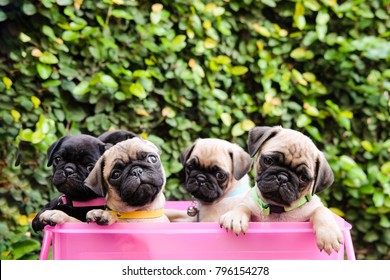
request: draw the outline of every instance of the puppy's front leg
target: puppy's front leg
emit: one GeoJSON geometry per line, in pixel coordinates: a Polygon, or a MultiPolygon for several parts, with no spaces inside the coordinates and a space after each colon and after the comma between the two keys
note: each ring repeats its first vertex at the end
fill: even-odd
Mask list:
{"type": "Polygon", "coordinates": [[[81,222],[81,221],[75,218],[68,215],[64,212],[59,210],[47,210],[40,214],[39,219],[42,224],[47,225],[47,224],[53,226],[57,224],[62,224],[66,222],[81,222]]]}
{"type": "Polygon", "coordinates": [[[241,232],[245,234],[248,228],[251,215],[251,210],[246,206],[242,204],[240,204],[234,209],[226,213],[220,217],[219,222],[220,226],[225,228],[227,231],[231,230],[237,235],[241,232]]]}
{"type": "Polygon", "coordinates": [[[330,255],[334,249],[338,253],[340,246],[344,242],[342,234],[335,220],[334,220],[332,212],[328,208],[324,207],[318,207],[314,212],[310,219],[313,224],[314,231],[316,236],[317,245],[320,250],[324,250],[330,255]]]}
{"type": "Polygon", "coordinates": [[[109,212],[105,210],[99,209],[93,209],[88,212],[86,216],[86,220],[88,223],[91,222],[95,222],[100,225],[110,225],[116,222],[117,222],[117,217],[116,217],[109,212]]]}

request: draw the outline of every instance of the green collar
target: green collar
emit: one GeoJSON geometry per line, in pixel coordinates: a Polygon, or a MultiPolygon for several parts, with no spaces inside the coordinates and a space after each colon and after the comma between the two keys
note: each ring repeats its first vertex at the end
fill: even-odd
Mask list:
{"type": "Polygon", "coordinates": [[[301,206],[308,202],[312,199],[312,197],[311,193],[309,193],[305,196],[300,199],[293,207],[283,207],[275,205],[269,204],[267,204],[261,200],[261,198],[257,195],[256,187],[254,188],[253,189],[253,197],[258,206],[263,209],[263,214],[267,216],[273,213],[277,213],[279,214],[284,212],[288,212],[300,207],[301,206]]]}

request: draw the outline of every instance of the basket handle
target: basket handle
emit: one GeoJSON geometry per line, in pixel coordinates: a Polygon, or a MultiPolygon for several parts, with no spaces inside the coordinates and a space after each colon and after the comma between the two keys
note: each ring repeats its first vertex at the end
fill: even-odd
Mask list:
{"type": "Polygon", "coordinates": [[[48,256],[52,241],[52,236],[53,234],[51,228],[53,227],[49,226],[46,226],[44,230],[44,235],[43,237],[41,250],[39,259],[42,260],[48,260],[48,256]]]}
{"type": "Polygon", "coordinates": [[[354,253],[354,248],[351,236],[349,229],[346,233],[346,231],[344,231],[344,244],[346,251],[346,253],[348,260],[356,260],[355,251],[354,253]]]}

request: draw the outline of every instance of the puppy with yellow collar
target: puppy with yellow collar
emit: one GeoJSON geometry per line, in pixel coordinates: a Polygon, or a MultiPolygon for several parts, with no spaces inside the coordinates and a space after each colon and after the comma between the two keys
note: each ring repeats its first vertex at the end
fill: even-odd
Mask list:
{"type": "Polygon", "coordinates": [[[276,126],[277,127],[255,127],[249,133],[248,145],[250,156],[255,157],[254,166],[256,174],[256,186],[250,190],[235,209],[221,216],[220,225],[226,229],[231,230],[237,234],[246,232],[250,221],[279,222],[295,222],[312,221],[318,248],[331,254],[333,250],[338,251],[343,241],[343,236],[330,210],[323,205],[316,193],[328,188],[333,182],[334,178],[333,173],[323,154],[308,137],[297,131],[276,126]]]}
{"type": "Polygon", "coordinates": [[[139,137],[135,137],[118,143],[106,151],[98,161],[85,182],[88,187],[98,194],[106,197],[106,210],[94,209],[87,213],[87,222],[95,222],[102,225],[108,225],[118,221],[121,222],[170,222],[164,213],[165,197],[163,192],[166,182],[165,172],[160,160],[160,150],[152,143],[139,137]]]}

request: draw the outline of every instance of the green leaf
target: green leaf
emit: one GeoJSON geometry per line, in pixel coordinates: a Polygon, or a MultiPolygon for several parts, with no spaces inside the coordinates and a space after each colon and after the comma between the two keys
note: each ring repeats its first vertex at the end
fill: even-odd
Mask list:
{"type": "Polygon", "coordinates": [[[216,57],[213,57],[212,60],[218,64],[224,65],[228,65],[231,64],[231,60],[228,56],[220,55],[216,57]]]}
{"type": "Polygon", "coordinates": [[[42,33],[46,35],[49,38],[53,40],[56,40],[56,38],[55,34],[53,30],[50,26],[44,25],[42,27],[42,33]]]}
{"type": "Polygon", "coordinates": [[[184,35],[178,35],[172,40],[171,45],[171,46],[175,51],[179,51],[183,49],[186,45],[186,36],[184,35]]]}
{"type": "Polygon", "coordinates": [[[329,22],[330,18],[330,16],[327,12],[326,10],[322,10],[324,11],[319,11],[318,15],[317,13],[316,21],[317,25],[325,25],[329,22]]]}
{"type": "Polygon", "coordinates": [[[389,161],[385,163],[381,166],[381,172],[384,174],[390,174],[390,161],[389,161]]]}
{"type": "Polygon", "coordinates": [[[37,11],[35,5],[34,5],[31,3],[24,3],[22,7],[23,13],[29,16],[30,16],[34,15],[37,11]]]}
{"type": "Polygon", "coordinates": [[[385,194],[382,192],[376,191],[373,196],[373,200],[375,207],[379,207],[383,206],[385,198],[385,194]]]}
{"type": "Polygon", "coordinates": [[[296,123],[298,127],[303,128],[301,127],[306,127],[308,125],[312,122],[311,118],[308,115],[304,114],[300,114],[297,118],[296,123]]]}
{"type": "Polygon", "coordinates": [[[245,121],[244,119],[241,123],[241,126],[244,131],[248,131],[255,127],[255,123],[251,120],[247,119],[245,121]]]}
{"type": "Polygon", "coordinates": [[[242,127],[241,123],[236,123],[233,127],[231,131],[232,136],[236,137],[239,136],[243,135],[246,132],[242,127]]]}
{"type": "Polygon", "coordinates": [[[46,88],[51,87],[56,87],[60,85],[61,85],[61,81],[59,80],[51,80],[47,81],[43,83],[42,82],[42,86],[46,88]]]}
{"type": "Polygon", "coordinates": [[[114,9],[111,13],[113,17],[121,18],[129,20],[133,19],[133,16],[129,13],[124,10],[114,9]]]}
{"type": "Polygon", "coordinates": [[[3,77],[3,83],[5,84],[6,90],[9,90],[12,86],[13,83],[11,79],[7,77],[3,77]]]}
{"type": "Polygon", "coordinates": [[[46,51],[39,57],[39,61],[42,63],[47,64],[57,64],[59,62],[57,57],[51,53],[46,51]]]}
{"type": "Polygon", "coordinates": [[[339,159],[341,166],[344,170],[348,171],[354,168],[357,168],[358,166],[356,162],[350,157],[346,155],[342,155],[339,159]]]}
{"type": "Polygon", "coordinates": [[[52,67],[50,65],[39,63],[37,63],[36,68],[39,75],[44,80],[49,78],[52,73],[52,67]]]}
{"type": "Polygon", "coordinates": [[[305,58],[306,54],[307,54],[307,50],[304,48],[297,48],[293,50],[290,54],[291,57],[295,59],[301,59],[305,58]]]}
{"type": "Polygon", "coordinates": [[[232,118],[230,114],[226,113],[222,113],[220,117],[224,125],[229,127],[230,125],[231,127],[232,122],[232,118]]]}
{"type": "Polygon", "coordinates": [[[79,33],[71,30],[68,30],[64,31],[62,35],[62,39],[65,41],[71,41],[75,40],[79,38],[79,33]]]}
{"type": "Polygon", "coordinates": [[[84,95],[88,92],[90,91],[90,85],[88,81],[82,81],[76,86],[74,88],[72,92],[75,95],[84,95]]]}
{"type": "Polygon", "coordinates": [[[141,84],[137,82],[138,83],[132,83],[129,88],[130,93],[135,96],[141,99],[143,99],[147,97],[147,93],[144,88],[141,84]]]}
{"type": "Polygon", "coordinates": [[[303,30],[305,28],[306,24],[306,20],[304,16],[302,15],[300,16],[294,17],[294,21],[298,29],[303,30]]]}
{"type": "Polygon", "coordinates": [[[0,10],[0,22],[3,22],[7,20],[7,16],[5,12],[2,10],[0,10]]]}
{"type": "Polygon", "coordinates": [[[73,4],[73,0],[55,0],[58,5],[61,6],[68,6],[72,4],[73,4]]]}
{"type": "Polygon", "coordinates": [[[236,76],[240,76],[243,75],[248,72],[249,69],[245,66],[232,66],[234,67],[230,67],[229,70],[230,73],[236,76]]]}
{"type": "Polygon", "coordinates": [[[118,83],[110,76],[105,74],[106,75],[102,75],[100,78],[101,83],[106,86],[109,87],[117,88],[118,87],[118,83]]]}
{"type": "Polygon", "coordinates": [[[227,93],[219,89],[213,89],[212,91],[212,95],[221,100],[226,100],[228,97],[227,93]]]}
{"type": "Polygon", "coordinates": [[[40,242],[36,241],[38,240],[32,239],[30,239],[32,238],[21,241],[16,242],[18,243],[13,244],[13,248],[12,253],[15,260],[20,259],[27,254],[34,251],[39,249],[41,246],[40,242]]]}
{"type": "Polygon", "coordinates": [[[316,140],[321,142],[323,139],[323,138],[317,127],[316,127],[309,125],[305,127],[307,128],[306,129],[311,136],[316,140]]]}
{"type": "Polygon", "coordinates": [[[364,241],[371,243],[378,240],[379,238],[378,234],[374,231],[369,231],[369,232],[365,234],[363,240],[364,238],[364,241]]]}
{"type": "Polygon", "coordinates": [[[31,41],[31,37],[30,37],[24,33],[22,31],[19,36],[20,40],[25,43],[31,41]]]}

